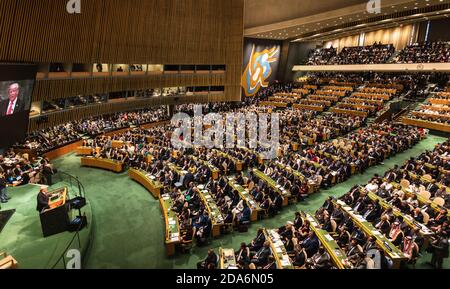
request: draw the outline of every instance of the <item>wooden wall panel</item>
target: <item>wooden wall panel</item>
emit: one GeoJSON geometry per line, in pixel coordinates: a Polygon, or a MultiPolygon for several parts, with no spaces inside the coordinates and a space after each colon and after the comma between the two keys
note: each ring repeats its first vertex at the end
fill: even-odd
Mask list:
{"type": "Polygon", "coordinates": [[[41,80],[37,81],[33,101],[66,97],[82,94],[102,93],[130,89],[139,89],[174,86],[224,86],[226,100],[239,100],[241,95],[240,82],[242,66],[244,0],[81,0],[81,14],[70,14],[66,12],[67,0],[0,0],[0,62],[63,63],[108,63],[112,64],[131,63],[218,65],[226,65],[225,74],[208,76],[188,75],[112,78],[41,80]]]}
{"type": "Polygon", "coordinates": [[[9,31],[12,45],[8,46],[1,42],[2,59],[41,62],[96,63],[153,63],[176,64],[225,64],[226,56],[230,50],[236,52],[233,41],[237,31],[242,39],[243,31],[243,0],[218,1],[214,0],[82,0],[82,13],[70,15],[66,11],[67,0],[2,0],[0,6],[2,31],[9,31]]]}
{"type": "Polygon", "coordinates": [[[41,80],[37,81],[33,94],[33,101],[49,100],[76,96],[77,95],[88,95],[131,90],[141,90],[150,88],[173,87],[179,86],[183,87],[190,86],[225,86],[225,74],[201,74],[179,75],[168,74],[170,75],[151,75],[144,77],[114,77],[88,78],[45,80],[41,80]]]}

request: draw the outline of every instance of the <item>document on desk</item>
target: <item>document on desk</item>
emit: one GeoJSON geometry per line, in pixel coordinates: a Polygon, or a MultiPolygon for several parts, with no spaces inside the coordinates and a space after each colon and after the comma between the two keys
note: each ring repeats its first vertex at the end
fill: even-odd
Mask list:
{"type": "Polygon", "coordinates": [[[291,263],[288,256],[286,255],[284,256],[283,257],[281,261],[281,265],[284,267],[290,266],[291,264],[291,263]]]}
{"type": "Polygon", "coordinates": [[[356,219],[361,222],[366,222],[366,220],[363,216],[359,215],[355,215],[356,219]]]}
{"type": "Polygon", "coordinates": [[[328,234],[326,234],[325,237],[328,241],[334,241],[334,240],[332,236],[328,234]]]}
{"type": "Polygon", "coordinates": [[[169,225],[176,225],[176,220],[172,219],[169,219],[169,223],[168,221],[169,225]]]}

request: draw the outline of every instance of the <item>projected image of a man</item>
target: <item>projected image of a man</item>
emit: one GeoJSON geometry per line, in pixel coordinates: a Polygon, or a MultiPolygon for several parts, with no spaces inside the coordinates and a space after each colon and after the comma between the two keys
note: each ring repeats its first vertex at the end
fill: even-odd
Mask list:
{"type": "Polygon", "coordinates": [[[19,84],[17,83],[11,83],[8,87],[7,91],[8,97],[8,98],[0,102],[0,112],[1,116],[8,116],[18,112],[24,111],[25,109],[25,103],[21,97],[20,98],[21,93],[21,89],[19,84]]]}

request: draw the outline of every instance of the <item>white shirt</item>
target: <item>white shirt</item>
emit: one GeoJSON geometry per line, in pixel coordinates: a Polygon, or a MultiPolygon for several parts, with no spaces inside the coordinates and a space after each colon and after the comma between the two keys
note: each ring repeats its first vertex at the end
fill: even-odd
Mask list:
{"type": "Polygon", "coordinates": [[[17,97],[11,104],[11,101],[8,102],[8,104],[6,113],[8,114],[9,110],[11,106],[12,103],[12,107],[11,114],[15,113],[14,112],[15,107],[17,102],[17,97]]]}
{"type": "Polygon", "coordinates": [[[370,183],[364,188],[368,191],[373,192],[374,192],[378,189],[378,185],[370,183]]]}

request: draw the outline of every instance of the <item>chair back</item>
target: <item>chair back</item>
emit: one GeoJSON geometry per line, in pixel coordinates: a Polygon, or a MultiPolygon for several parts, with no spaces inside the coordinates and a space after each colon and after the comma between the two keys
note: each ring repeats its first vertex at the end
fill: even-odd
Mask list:
{"type": "Polygon", "coordinates": [[[444,199],[440,197],[437,197],[433,199],[433,203],[434,203],[440,206],[441,207],[443,207],[445,205],[445,201],[444,199]]]}
{"type": "Polygon", "coordinates": [[[422,191],[419,193],[421,197],[422,197],[426,200],[429,200],[431,196],[431,193],[427,191],[423,190],[425,191],[422,191]]]}
{"type": "Polygon", "coordinates": [[[337,228],[337,224],[335,220],[331,219],[330,221],[333,234],[334,233],[335,233],[337,228]]]}
{"type": "Polygon", "coordinates": [[[400,183],[400,184],[402,188],[406,189],[410,186],[410,182],[408,180],[404,179],[402,179],[400,183]]]}
{"type": "Polygon", "coordinates": [[[323,178],[320,174],[317,179],[318,185],[319,186],[321,186],[323,179],[323,178]]]}
{"type": "Polygon", "coordinates": [[[428,213],[424,211],[422,211],[423,218],[423,222],[426,226],[428,224],[430,217],[428,213]]]}
{"type": "Polygon", "coordinates": [[[428,181],[432,181],[433,179],[431,175],[427,174],[423,176],[423,180],[424,179],[428,181]]]}

